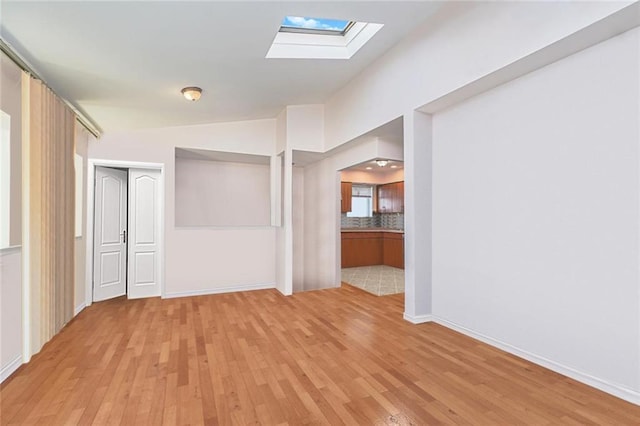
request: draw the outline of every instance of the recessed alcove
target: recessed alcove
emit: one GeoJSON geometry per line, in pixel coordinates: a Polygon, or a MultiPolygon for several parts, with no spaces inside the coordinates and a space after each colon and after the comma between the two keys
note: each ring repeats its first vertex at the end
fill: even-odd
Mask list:
{"type": "Polygon", "coordinates": [[[175,148],[175,227],[251,227],[270,226],[270,157],[266,156],[195,149],[175,148]]]}

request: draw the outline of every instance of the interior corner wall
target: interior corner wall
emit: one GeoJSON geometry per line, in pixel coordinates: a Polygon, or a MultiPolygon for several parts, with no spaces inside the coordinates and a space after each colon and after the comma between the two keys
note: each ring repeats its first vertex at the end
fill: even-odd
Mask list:
{"type": "MultiPolygon", "coordinates": [[[[275,119],[250,121],[127,131],[106,133],[100,140],[89,144],[89,158],[135,162],[164,163],[165,195],[165,260],[165,297],[171,297],[275,287],[276,276],[275,241],[275,228],[270,226],[260,227],[207,227],[178,230],[175,226],[175,193],[174,189],[175,147],[222,151],[271,156],[275,148],[275,119]]],[[[238,188],[238,193],[242,193],[242,188],[238,188]]]]}
{"type": "Polygon", "coordinates": [[[549,45],[627,6],[628,2],[448,2],[439,12],[373,63],[363,72],[329,99],[325,105],[325,134],[327,150],[334,148],[415,109],[420,107],[549,45]]]}
{"type": "Polygon", "coordinates": [[[634,29],[464,102],[433,116],[433,311],[437,319],[546,366],[634,402],[640,403],[640,279],[639,275],[640,197],[640,83],[640,29],[634,29]]]}

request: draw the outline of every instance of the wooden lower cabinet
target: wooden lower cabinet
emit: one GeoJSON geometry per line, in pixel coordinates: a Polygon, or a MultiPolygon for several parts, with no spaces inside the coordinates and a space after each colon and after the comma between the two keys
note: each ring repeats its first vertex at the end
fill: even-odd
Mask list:
{"type": "Polygon", "coordinates": [[[404,269],[404,255],[403,234],[395,233],[383,233],[383,264],[394,267],[404,269]]]}
{"type": "Polygon", "coordinates": [[[351,267],[377,265],[382,264],[383,256],[383,246],[380,232],[353,232],[351,233],[342,233],[342,267],[351,267]]]}
{"type": "Polygon", "coordinates": [[[363,266],[380,265],[386,265],[404,269],[403,234],[399,233],[383,232],[342,232],[341,264],[343,268],[363,266]]]}

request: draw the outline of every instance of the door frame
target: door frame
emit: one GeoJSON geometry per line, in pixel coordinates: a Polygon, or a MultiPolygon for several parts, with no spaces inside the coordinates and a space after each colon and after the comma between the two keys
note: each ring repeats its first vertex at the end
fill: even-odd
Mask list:
{"type": "MultiPolygon", "coordinates": [[[[102,159],[93,159],[89,158],[87,169],[87,191],[86,204],[87,208],[86,233],[85,280],[85,302],[86,306],[90,306],[93,302],[93,273],[94,251],[93,247],[94,241],[94,218],[95,174],[96,166],[117,168],[136,169],[146,169],[159,170],[160,174],[159,183],[159,210],[159,259],[161,263],[159,270],[159,276],[160,292],[161,298],[165,298],[165,249],[164,245],[165,227],[165,167],[163,163],[140,162],[102,159]]],[[[127,249],[127,258],[130,255],[127,249]]]]}

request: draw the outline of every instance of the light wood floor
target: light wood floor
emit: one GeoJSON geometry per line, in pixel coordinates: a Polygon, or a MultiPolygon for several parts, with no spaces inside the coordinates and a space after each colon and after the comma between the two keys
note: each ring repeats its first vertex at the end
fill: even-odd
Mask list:
{"type": "Polygon", "coordinates": [[[403,295],[377,297],[347,285],[340,289],[324,290],[283,297],[274,290],[174,299],[114,300],[95,304],[81,313],[35,357],[1,386],[1,424],[115,424],[134,425],[157,424],[290,424],[366,424],[477,424],[481,425],[558,424],[640,425],[640,408],[435,324],[412,325],[402,320],[403,295]]]}

